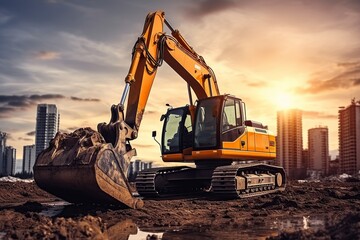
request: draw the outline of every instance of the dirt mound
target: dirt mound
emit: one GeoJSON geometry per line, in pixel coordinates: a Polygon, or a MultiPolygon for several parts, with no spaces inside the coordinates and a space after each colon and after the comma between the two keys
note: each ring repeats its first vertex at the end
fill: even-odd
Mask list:
{"type": "MultiPolygon", "coordinates": [[[[283,192],[246,199],[238,199],[223,201],[212,200],[206,195],[163,200],[145,200],[144,208],[139,210],[129,209],[121,209],[117,206],[91,205],[61,205],[61,202],[45,203],[55,200],[52,196],[38,189],[34,183],[0,183],[1,199],[8,201],[12,200],[13,205],[1,205],[0,210],[0,238],[38,239],[43,238],[66,239],[127,239],[130,234],[135,234],[144,231],[155,233],[154,237],[158,231],[162,232],[162,239],[220,239],[259,238],[282,239],[360,239],[360,215],[359,182],[311,182],[303,183],[291,182],[283,192]]],[[[143,236],[138,239],[145,239],[147,235],[143,236]]]]}
{"type": "Polygon", "coordinates": [[[28,201],[54,201],[55,197],[44,191],[38,188],[34,182],[27,183],[21,182],[0,182],[0,207],[2,206],[22,203],[28,201]]]}

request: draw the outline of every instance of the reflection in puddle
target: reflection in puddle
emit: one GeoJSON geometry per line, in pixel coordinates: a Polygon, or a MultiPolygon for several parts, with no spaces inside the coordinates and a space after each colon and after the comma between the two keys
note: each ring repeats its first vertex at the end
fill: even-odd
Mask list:
{"type": "Polygon", "coordinates": [[[282,232],[292,232],[300,230],[320,230],[325,228],[325,220],[319,216],[316,217],[304,216],[303,217],[279,218],[268,221],[263,225],[255,225],[237,228],[221,231],[215,231],[210,228],[192,228],[184,227],[183,229],[175,228],[154,229],[148,228],[144,231],[140,230],[135,223],[130,220],[124,220],[113,226],[108,229],[108,235],[110,239],[127,240],[127,239],[140,240],[180,239],[196,239],[265,239],[271,236],[277,236],[282,232]]]}
{"type": "Polygon", "coordinates": [[[163,238],[163,233],[157,233],[141,231],[139,228],[138,231],[136,235],[130,235],[128,239],[129,240],[137,240],[141,239],[152,240],[159,240],[163,238]]]}
{"type": "Polygon", "coordinates": [[[70,205],[71,204],[65,201],[58,201],[56,202],[46,203],[42,203],[42,205],[46,206],[46,209],[41,211],[40,214],[49,217],[54,217],[61,213],[66,206],[70,205]]]}
{"type": "Polygon", "coordinates": [[[163,233],[159,233],[151,232],[141,231],[133,221],[129,219],[121,221],[113,226],[112,226],[107,230],[107,234],[109,239],[124,240],[138,240],[142,239],[149,240],[158,240],[162,239],[163,235],[163,233]]]}
{"type": "Polygon", "coordinates": [[[274,224],[274,228],[279,230],[282,231],[291,231],[306,230],[310,229],[315,230],[320,230],[324,228],[325,226],[325,221],[323,217],[317,216],[312,217],[308,216],[302,216],[304,217],[282,218],[277,219],[272,223],[274,224]]]}

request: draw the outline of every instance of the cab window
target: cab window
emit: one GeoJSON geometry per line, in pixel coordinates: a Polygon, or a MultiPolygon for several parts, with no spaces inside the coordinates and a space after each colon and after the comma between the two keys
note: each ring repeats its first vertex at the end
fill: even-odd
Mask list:
{"type": "Polygon", "coordinates": [[[227,99],[225,102],[223,115],[222,118],[222,131],[226,131],[235,127],[238,126],[238,120],[240,117],[238,113],[236,113],[240,110],[236,111],[236,107],[235,100],[233,99],[227,99]]]}

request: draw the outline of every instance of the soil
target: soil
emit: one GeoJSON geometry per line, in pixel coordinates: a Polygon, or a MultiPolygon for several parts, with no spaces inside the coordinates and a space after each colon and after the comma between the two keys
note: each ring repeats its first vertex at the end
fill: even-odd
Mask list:
{"type": "Polygon", "coordinates": [[[92,205],[74,205],[66,203],[38,188],[35,183],[13,182],[0,182],[0,239],[129,239],[132,235],[133,239],[266,239],[360,239],[360,181],[356,179],[343,180],[338,179],[308,182],[289,182],[285,191],[247,199],[223,200],[213,199],[208,195],[156,200],[144,200],[144,208],[139,210],[129,209],[122,209],[116,206],[92,205]]]}

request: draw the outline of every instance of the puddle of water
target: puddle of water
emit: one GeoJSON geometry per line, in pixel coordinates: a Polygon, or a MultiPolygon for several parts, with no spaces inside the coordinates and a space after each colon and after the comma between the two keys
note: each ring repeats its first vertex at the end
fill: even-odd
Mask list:
{"type": "Polygon", "coordinates": [[[280,218],[279,218],[273,221],[273,225],[274,229],[277,229],[281,231],[289,231],[306,230],[310,229],[315,230],[320,230],[325,228],[325,221],[324,217],[318,216],[302,216],[304,217],[280,218]]]}
{"type": "Polygon", "coordinates": [[[123,235],[124,239],[135,240],[149,240],[172,239],[197,240],[208,239],[265,239],[271,236],[277,236],[282,232],[292,232],[300,230],[306,230],[310,229],[315,230],[325,229],[325,219],[320,216],[304,216],[302,217],[293,217],[270,219],[263,224],[257,225],[255,224],[248,226],[242,228],[240,223],[238,228],[222,231],[215,231],[210,228],[185,228],[181,229],[177,228],[152,229],[147,228],[146,231],[139,229],[137,225],[130,220],[124,220],[113,226],[108,229],[108,233],[109,237],[123,235]]]}
{"type": "Polygon", "coordinates": [[[40,212],[40,214],[48,217],[52,217],[56,216],[61,213],[66,206],[70,205],[71,204],[65,201],[56,201],[58,202],[42,203],[42,204],[47,207],[46,209],[40,212]]]}
{"type": "Polygon", "coordinates": [[[135,235],[130,235],[128,238],[128,240],[138,240],[143,239],[159,240],[163,238],[163,234],[165,233],[159,233],[151,232],[141,231],[138,227],[137,232],[137,234],[135,235]]]}

